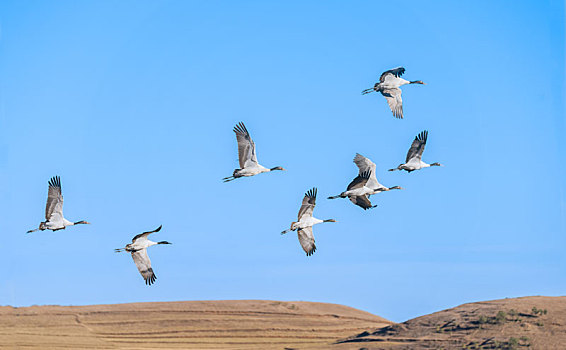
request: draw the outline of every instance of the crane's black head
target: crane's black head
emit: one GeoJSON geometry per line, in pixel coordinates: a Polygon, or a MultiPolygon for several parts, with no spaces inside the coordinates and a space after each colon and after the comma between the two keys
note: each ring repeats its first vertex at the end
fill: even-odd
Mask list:
{"type": "Polygon", "coordinates": [[[161,241],[157,243],[160,244],[173,244],[167,241],[161,241]]]}
{"type": "Polygon", "coordinates": [[[285,171],[285,169],[283,167],[279,166],[273,168],[271,168],[270,171],[279,170],[285,171]]]}
{"type": "Polygon", "coordinates": [[[437,162],[430,164],[430,166],[443,166],[443,165],[437,162]]]}

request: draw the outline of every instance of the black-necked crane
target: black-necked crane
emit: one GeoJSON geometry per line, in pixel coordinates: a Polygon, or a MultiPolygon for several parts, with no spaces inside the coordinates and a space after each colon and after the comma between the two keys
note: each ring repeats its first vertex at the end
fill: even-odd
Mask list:
{"type": "Polygon", "coordinates": [[[124,248],[115,249],[115,252],[119,252],[126,251],[131,253],[134,262],[145,281],[146,285],[150,285],[154,283],[156,279],[155,274],[151,266],[151,262],[147,253],[147,248],[159,244],[172,244],[166,241],[153,242],[148,239],[148,235],[152,233],[159,232],[163,226],[160,225],[157,229],[139,234],[134,237],[131,244],[127,244],[124,248]]]}
{"type": "Polygon", "coordinates": [[[316,204],[317,188],[312,188],[306,192],[302,202],[302,204],[298,214],[298,221],[292,223],[290,228],[281,232],[281,234],[285,234],[288,232],[297,230],[298,238],[301,245],[307,256],[311,256],[316,250],[315,241],[313,233],[312,226],[318,224],[325,222],[336,222],[336,220],[332,219],[321,220],[313,217],[313,211],[316,204]]]}
{"type": "Polygon", "coordinates": [[[373,88],[362,91],[362,94],[367,94],[373,92],[380,92],[386,99],[394,117],[401,119],[403,118],[403,110],[401,94],[402,92],[400,88],[401,86],[409,84],[426,84],[420,80],[414,81],[408,81],[400,77],[405,73],[405,68],[401,67],[397,67],[381,74],[380,78],[380,82],[376,83],[373,88]]]}
{"type": "Polygon", "coordinates": [[[400,164],[397,168],[389,169],[389,171],[401,170],[405,170],[410,173],[410,172],[424,168],[434,166],[442,166],[442,164],[436,162],[431,164],[428,164],[422,161],[422,155],[424,151],[427,140],[428,135],[428,131],[424,130],[415,137],[409,150],[406,157],[406,161],[404,164],[400,164]]]}
{"type": "Polygon", "coordinates": [[[328,199],[343,198],[348,197],[351,202],[365,210],[377,207],[371,203],[369,196],[382,192],[397,189],[402,189],[400,186],[386,187],[378,182],[375,174],[376,170],[376,165],[369,159],[357,153],[353,161],[359,169],[358,176],[348,185],[347,190],[336,196],[328,197],[328,199]]]}
{"type": "Polygon", "coordinates": [[[235,169],[232,176],[223,178],[223,182],[228,182],[236,179],[236,178],[253,176],[262,173],[277,170],[286,170],[280,166],[272,168],[266,168],[258,163],[256,153],[255,144],[251,138],[243,122],[241,122],[235,126],[233,130],[236,135],[238,146],[239,164],[241,169],[235,169]]]}
{"type": "Polygon", "coordinates": [[[374,188],[373,193],[368,194],[359,198],[361,196],[353,196],[349,198],[353,203],[361,207],[365,210],[371,208],[371,203],[368,196],[375,194],[396,189],[403,189],[402,187],[397,185],[391,187],[387,187],[378,182],[376,175],[376,164],[372,162],[369,158],[365,157],[361,154],[357,153],[353,161],[359,169],[359,175],[365,172],[370,171],[370,176],[365,186],[369,188],[374,188]]]}
{"type": "Polygon", "coordinates": [[[69,226],[84,224],[91,224],[84,220],[75,222],[71,222],[63,217],[63,200],[60,177],[56,176],[51,178],[49,182],[48,197],[46,205],[45,215],[46,221],[40,223],[39,228],[27,231],[29,233],[39,230],[50,230],[55,231],[64,229],[69,226]]]}

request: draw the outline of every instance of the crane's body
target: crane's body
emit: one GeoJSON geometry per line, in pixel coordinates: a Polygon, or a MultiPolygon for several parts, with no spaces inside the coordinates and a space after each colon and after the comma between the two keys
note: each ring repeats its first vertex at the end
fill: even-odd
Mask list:
{"type": "Polygon", "coordinates": [[[303,229],[309,227],[311,227],[317,224],[323,223],[325,221],[311,216],[304,216],[304,217],[300,219],[300,221],[292,223],[291,228],[292,231],[299,229],[303,229]]]}
{"type": "Polygon", "coordinates": [[[41,222],[39,227],[38,230],[50,230],[55,231],[64,229],[69,226],[73,226],[76,224],[72,222],[71,222],[64,218],[58,218],[58,220],[48,221],[41,222]]]}
{"type": "Polygon", "coordinates": [[[124,249],[124,250],[130,252],[134,252],[139,250],[146,249],[151,246],[159,244],[158,242],[155,242],[148,239],[140,239],[133,242],[135,243],[127,244],[124,249]]]}
{"type": "Polygon", "coordinates": [[[252,164],[249,164],[248,166],[241,169],[235,169],[233,173],[233,178],[254,176],[262,173],[269,172],[272,170],[259,164],[255,163],[252,164]]]}
{"type": "Polygon", "coordinates": [[[383,91],[387,89],[391,89],[398,88],[404,85],[411,84],[411,81],[406,80],[402,78],[389,74],[390,75],[386,75],[386,80],[385,78],[383,82],[377,83],[375,84],[373,90],[379,92],[383,91]]]}
{"type": "Polygon", "coordinates": [[[399,170],[405,170],[409,172],[426,168],[431,166],[431,164],[428,164],[423,161],[419,159],[412,159],[407,162],[407,163],[399,165],[399,170]]]}
{"type": "MultiPolygon", "coordinates": [[[[376,193],[380,190],[377,188],[370,188],[365,185],[363,185],[363,186],[342,192],[338,197],[343,198],[355,196],[360,196],[371,195],[376,193]]],[[[329,199],[334,199],[334,197],[333,197],[329,199]]]]}

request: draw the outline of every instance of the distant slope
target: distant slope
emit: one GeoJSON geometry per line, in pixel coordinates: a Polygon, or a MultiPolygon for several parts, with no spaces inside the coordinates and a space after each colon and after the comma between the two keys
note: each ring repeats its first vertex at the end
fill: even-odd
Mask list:
{"type": "Polygon", "coordinates": [[[413,350],[428,349],[566,349],[566,297],[544,297],[536,296],[471,303],[417,318],[398,324],[394,324],[383,328],[373,329],[340,341],[341,345],[356,344],[355,349],[409,349],[413,350]]]}
{"type": "Polygon", "coordinates": [[[337,340],[370,328],[385,326],[392,323],[383,318],[345,306],[324,303],[261,301],[199,301],[80,306],[37,306],[20,308],[0,307],[0,348],[29,349],[245,349],[280,349],[297,347],[303,349],[352,348],[348,345],[331,345],[337,340]]]}

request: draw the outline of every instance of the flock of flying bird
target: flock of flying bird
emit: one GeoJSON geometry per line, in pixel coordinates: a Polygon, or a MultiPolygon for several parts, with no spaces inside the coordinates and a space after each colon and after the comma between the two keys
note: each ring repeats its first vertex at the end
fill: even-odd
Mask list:
{"type": "MultiPolygon", "coordinates": [[[[351,202],[365,210],[376,207],[370,201],[371,195],[395,189],[403,189],[399,186],[387,187],[379,183],[376,177],[376,164],[360,154],[356,154],[354,161],[359,170],[358,176],[352,180],[345,191],[327,199],[348,198],[351,202]]],[[[223,178],[224,182],[232,181],[238,178],[254,176],[263,173],[278,170],[286,170],[280,166],[267,168],[259,164],[257,159],[255,145],[244,123],[240,122],[234,128],[238,144],[239,168],[234,170],[232,176],[223,178]]],[[[305,193],[298,215],[297,221],[292,222],[291,227],[280,234],[284,234],[290,231],[297,231],[299,241],[307,256],[312,255],[316,249],[312,226],[325,222],[337,222],[333,219],[321,220],[313,217],[313,211],[316,204],[317,188],[312,188],[305,193]]],[[[421,81],[408,81],[400,77],[406,71],[402,66],[382,73],[380,80],[373,88],[362,91],[364,95],[373,92],[380,92],[386,99],[394,117],[403,119],[403,112],[400,86],[411,84],[425,84],[421,81]]],[[[29,230],[28,233],[40,230],[47,230],[58,231],[70,226],[90,223],[86,221],[71,222],[63,217],[63,200],[60,177],[55,175],[48,183],[49,187],[45,215],[46,221],[41,222],[37,229],[29,230]]],[[[115,253],[125,251],[131,253],[133,260],[147,285],[153,284],[156,280],[147,251],[148,247],[161,244],[172,244],[166,241],[153,242],[148,239],[149,234],[161,231],[161,225],[157,229],[139,234],[132,238],[132,242],[123,248],[115,249],[115,253]]],[[[413,141],[406,157],[405,162],[388,171],[403,170],[410,172],[433,166],[442,166],[438,163],[428,164],[422,161],[422,157],[429,132],[425,130],[418,134],[413,141]]]]}

